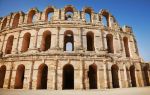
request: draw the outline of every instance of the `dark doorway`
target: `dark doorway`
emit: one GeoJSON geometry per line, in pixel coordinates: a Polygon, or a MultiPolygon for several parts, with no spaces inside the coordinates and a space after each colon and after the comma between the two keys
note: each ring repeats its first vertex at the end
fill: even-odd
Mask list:
{"type": "Polygon", "coordinates": [[[89,80],[89,88],[92,89],[97,89],[97,66],[94,64],[93,64],[89,66],[89,70],[88,74],[89,80]]]}
{"type": "Polygon", "coordinates": [[[3,88],[4,81],[6,70],[6,66],[4,65],[3,64],[0,68],[0,88],[3,88]]]}
{"type": "Polygon", "coordinates": [[[123,38],[124,45],[126,56],[126,57],[130,57],[129,47],[128,42],[128,38],[126,37],[123,38]]]}
{"type": "Polygon", "coordinates": [[[23,88],[24,74],[25,70],[25,66],[22,64],[20,65],[19,65],[16,72],[15,83],[14,88],[17,89],[22,89],[23,88]]]}
{"type": "Polygon", "coordinates": [[[107,34],[106,38],[107,44],[108,53],[114,53],[113,42],[113,35],[111,34],[107,34]]]}
{"type": "Polygon", "coordinates": [[[41,46],[41,50],[44,51],[48,50],[50,48],[51,44],[51,32],[49,31],[45,31],[43,34],[41,46]]]}
{"type": "Polygon", "coordinates": [[[132,87],[136,87],[136,83],[135,72],[135,66],[133,64],[130,68],[130,74],[132,87]]]}
{"type": "Polygon", "coordinates": [[[87,43],[87,51],[94,51],[94,34],[92,32],[88,32],[86,35],[87,43]]]}
{"type": "Polygon", "coordinates": [[[38,69],[37,83],[37,89],[47,89],[47,78],[48,70],[48,66],[45,64],[41,64],[38,69]]]}
{"type": "Polygon", "coordinates": [[[119,69],[117,65],[112,65],[111,69],[112,77],[112,84],[113,88],[119,88],[119,84],[118,71],[119,69]]]}
{"type": "Polygon", "coordinates": [[[64,66],[63,69],[63,89],[74,89],[74,69],[72,65],[68,64],[64,66]]]}
{"type": "Polygon", "coordinates": [[[74,49],[74,41],[73,32],[68,30],[68,32],[67,30],[64,34],[64,51],[73,51],[74,49]],[[71,45],[68,45],[69,44],[71,45]]]}

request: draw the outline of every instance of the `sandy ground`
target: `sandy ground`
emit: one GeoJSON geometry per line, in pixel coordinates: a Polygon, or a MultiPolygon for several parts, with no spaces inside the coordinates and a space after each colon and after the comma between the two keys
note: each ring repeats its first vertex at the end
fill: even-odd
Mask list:
{"type": "Polygon", "coordinates": [[[143,87],[139,88],[125,88],[109,89],[93,90],[24,90],[18,89],[20,90],[10,89],[0,89],[0,95],[150,95],[150,87],[143,87]]]}

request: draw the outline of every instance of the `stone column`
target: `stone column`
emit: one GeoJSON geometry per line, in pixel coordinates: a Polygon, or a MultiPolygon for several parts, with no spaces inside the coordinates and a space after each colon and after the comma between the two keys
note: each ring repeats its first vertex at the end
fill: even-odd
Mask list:
{"type": "Polygon", "coordinates": [[[34,65],[35,61],[32,61],[30,72],[29,83],[29,89],[32,89],[32,87],[33,75],[34,65]]]}
{"type": "Polygon", "coordinates": [[[121,73],[120,69],[119,68],[118,73],[119,83],[119,87],[122,88],[122,84],[121,73]]]}
{"type": "Polygon", "coordinates": [[[8,87],[6,88],[10,89],[11,81],[13,68],[13,62],[11,62],[10,71],[8,83],[8,87]]]}
{"type": "Polygon", "coordinates": [[[138,88],[139,86],[138,76],[137,73],[138,75],[138,70],[136,68],[135,70],[135,74],[136,84],[138,88]]]}
{"type": "Polygon", "coordinates": [[[37,42],[39,29],[38,27],[36,30],[35,38],[35,42],[34,47],[36,50],[37,46],[37,42]]]}
{"type": "Polygon", "coordinates": [[[82,36],[83,28],[81,27],[82,28],[78,28],[78,34],[77,38],[79,39],[76,40],[76,44],[75,48],[78,52],[79,51],[83,49],[83,41],[82,36]]]}
{"type": "Polygon", "coordinates": [[[107,73],[106,64],[105,62],[103,66],[104,72],[104,88],[108,88],[108,86],[107,83],[108,85],[107,80],[107,73]]]}
{"type": "Polygon", "coordinates": [[[86,89],[86,85],[85,80],[86,76],[85,78],[85,65],[84,61],[80,59],[80,61],[82,65],[82,81],[83,89],[86,89]]]}
{"type": "Polygon", "coordinates": [[[15,50],[15,52],[17,55],[19,51],[18,50],[19,43],[21,31],[20,30],[17,38],[17,42],[15,50]]]}
{"type": "Polygon", "coordinates": [[[56,40],[56,46],[55,47],[58,51],[60,49],[59,44],[59,33],[61,28],[59,27],[57,27],[56,40]]]}
{"type": "Polygon", "coordinates": [[[1,47],[1,51],[0,52],[2,56],[3,53],[3,49],[5,40],[6,34],[4,34],[4,36],[1,47]]]}
{"type": "Polygon", "coordinates": [[[125,64],[123,64],[124,74],[125,80],[124,78],[125,86],[125,87],[129,87],[128,83],[127,72],[125,64]]]}
{"type": "Polygon", "coordinates": [[[102,31],[101,35],[102,39],[102,42],[103,50],[106,50],[107,49],[106,44],[107,44],[105,34],[104,35],[103,30],[100,31],[102,31]]]}
{"type": "MultiPolygon", "coordinates": [[[[38,36],[39,28],[34,29],[36,30],[35,37],[35,42],[33,43],[33,47],[30,48],[30,49],[33,53],[37,52],[37,45],[38,41],[37,43],[38,36]]],[[[31,38],[30,37],[30,39],[31,39],[31,38]]]]}
{"type": "Polygon", "coordinates": [[[58,78],[57,80],[58,74],[58,59],[56,59],[55,66],[55,90],[59,89],[58,88],[57,83],[58,85],[58,78]]]}

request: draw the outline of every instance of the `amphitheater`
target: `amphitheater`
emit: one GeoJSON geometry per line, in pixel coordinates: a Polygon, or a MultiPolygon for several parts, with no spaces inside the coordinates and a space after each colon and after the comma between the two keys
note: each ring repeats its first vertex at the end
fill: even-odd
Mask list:
{"type": "Polygon", "coordinates": [[[107,10],[101,9],[99,13],[95,13],[91,7],[86,7],[82,9],[82,11],[77,10],[74,6],[70,5],[66,5],[64,8],[58,9],[53,6],[49,6],[42,11],[40,11],[36,8],[32,8],[26,13],[22,12],[22,11],[11,13],[9,15],[0,18],[0,85],[1,91],[11,89],[12,91],[16,89],[21,90],[19,89],[27,90],[31,89],[35,90],[39,89],[56,90],[87,90],[91,89],[96,90],[118,88],[122,89],[124,88],[137,87],[141,87],[150,86],[150,73],[149,64],[144,62],[139,55],[138,50],[136,39],[133,32],[132,27],[128,26],[121,27],[118,23],[114,16],[107,10]]]}

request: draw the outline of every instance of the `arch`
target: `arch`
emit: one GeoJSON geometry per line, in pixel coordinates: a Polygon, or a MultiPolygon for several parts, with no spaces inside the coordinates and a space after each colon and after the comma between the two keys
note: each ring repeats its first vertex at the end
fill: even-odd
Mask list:
{"type": "Polygon", "coordinates": [[[87,42],[87,51],[94,51],[94,33],[92,32],[87,32],[86,36],[87,42]]]}
{"type": "Polygon", "coordinates": [[[118,71],[119,69],[117,65],[115,63],[114,66],[113,64],[111,68],[112,80],[112,84],[113,88],[119,88],[119,82],[118,71]]]}
{"type": "Polygon", "coordinates": [[[64,7],[65,19],[66,20],[72,20],[73,19],[74,11],[76,10],[72,5],[68,5],[64,7]]]}
{"type": "Polygon", "coordinates": [[[63,89],[74,89],[74,69],[72,65],[70,64],[66,64],[63,68],[63,89]]]}
{"type": "Polygon", "coordinates": [[[18,12],[17,14],[15,14],[12,25],[12,28],[14,28],[18,27],[20,15],[18,12]]]}
{"type": "Polygon", "coordinates": [[[22,89],[23,87],[24,76],[25,70],[25,66],[22,64],[20,64],[17,68],[15,80],[14,88],[17,89],[22,89]]]}
{"type": "Polygon", "coordinates": [[[37,89],[47,89],[47,80],[48,70],[48,66],[45,64],[41,64],[38,69],[37,82],[37,89]]]}
{"type": "Polygon", "coordinates": [[[64,51],[68,50],[67,49],[67,43],[71,43],[72,45],[71,49],[69,50],[72,51],[74,50],[74,36],[72,31],[68,30],[64,33],[64,51]]]}
{"type": "Polygon", "coordinates": [[[123,40],[125,51],[126,57],[130,57],[130,55],[128,43],[128,38],[126,37],[124,37],[123,40]]]}
{"type": "Polygon", "coordinates": [[[6,66],[4,65],[3,64],[0,68],[0,88],[3,88],[4,81],[6,72],[6,66]]]}
{"type": "Polygon", "coordinates": [[[106,35],[107,47],[108,53],[114,53],[113,42],[113,35],[112,34],[108,34],[106,35]]]}
{"type": "Polygon", "coordinates": [[[34,22],[35,22],[36,18],[35,16],[37,11],[33,9],[29,11],[28,16],[27,23],[30,24],[34,22]]]}
{"type": "Polygon", "coordinates": [[[2,31],[5,27],[6,29],[7,22],[7,17],[5,18],[4,19],[2,23],[1,29],[2,31]]]}
{"type": "Polygon", "coordinates": [[[102,18],[101,16],[102,20],[101,18],[102,23],[104,24],[102,25],[109,26],[109,21],[110,13],[106,10],[102,9],[104,10],[101,10],[100,15],[101,13],[102,18]],[[107,21],[105,22],[102,21],[107,21]]]}
{"type": "Polygon", "coordinates": [[[132,87],[136,87],[137,86],[136,82],[135,71],[135,66],[133,65],[131,66],[130,67],[130,74],[132,87]]]}
{"type": "Polygon", "coordinates": [[[24,34],[23,39],[21,51],[24,52],[28,50],[30,43],[31,34],[27,32],[27,33],[24,34]]]}
{"type": "Polygon", "coordinates": [[[54,13],[54,8],[52,7],[48,7],[45,12],[45,21],[50,21],[54,13]]]}
{"type": "Polygon", "coordinates": [[[11,54],[13,44],[14,36],[12,35],[10,35],[7,40],[7,42],[5,50],[5,54],[11,54]]]}
{"type": "Polygon", "coordinates": [[[93,64],[89,66],[88,76],[89,78],[89,88],[92,89],[97,89],[97,68],[96,64],[93,64]]]}
{"type": "Polygon", "coordinates": [[[41,46],[41,50],[44,51],[48,50],[50,48],[51,44],[51,32],[50,31],[47,31],[43,32],[43,33],[41,46]]]}
{"type": "Polygon", "coordinates": [[[85,14],[84,17],[85,15],[85,21],[87,22],[91,22],[92,20],[92,13],[94,12],[92,8],[91,7],[87,7],[83,9],[83,10],[85,14]]]}
{"type": "Polygon", "coordinates": [[[148,73],[149,75],[148,71],[149,73],[149,67],[147,65],[143,67],[144,76],[145,80],[145,84],[146,86],[150,86],[149,77],[148,73]]]}

